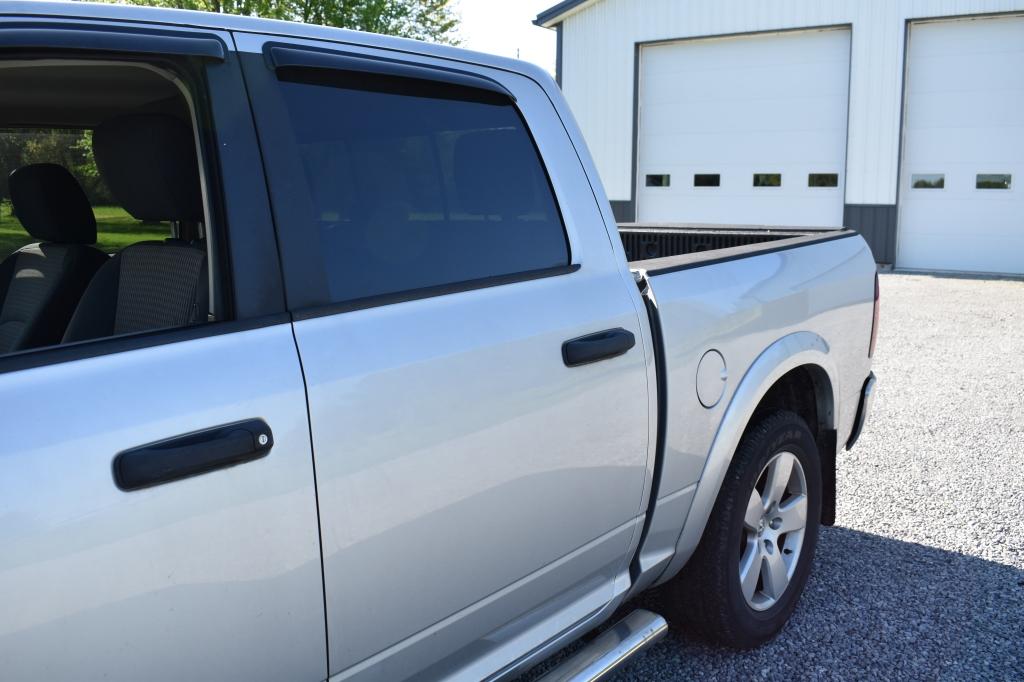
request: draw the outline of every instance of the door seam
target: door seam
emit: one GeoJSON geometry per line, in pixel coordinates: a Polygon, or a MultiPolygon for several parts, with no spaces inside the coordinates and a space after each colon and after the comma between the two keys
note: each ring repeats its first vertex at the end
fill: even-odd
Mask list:
{"type": "Polygon", "coordinates": [[[330,645],[328,619],[328,607],[326,597],[326,575],[324,565],[324,546],[319,498],[319,492],[315,452],[313,438],[311,409],[310,402],[308,384],[293,320],[290,327],[303,384],[309,440],[309,447],[313,476],[314,498],[316,510],[320,563],[320,569],[324,622],[325,644],[325,653],[327,669],[327,677],[331,677],[330,660],[330,645]]]}

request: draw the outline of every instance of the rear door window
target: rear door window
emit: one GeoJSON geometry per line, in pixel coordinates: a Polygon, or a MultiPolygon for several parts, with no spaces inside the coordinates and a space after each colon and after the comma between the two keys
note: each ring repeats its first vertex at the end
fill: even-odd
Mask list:
{"type": "Polygon", "coordinates": [[[343,302],[562,267],[570,262],[565,230],[547,174],[527,128],[513,101],[503,94],[450,83],[375,74],[321,71],[311,74],[301,71],[283,76],[280,82],[288,120],[300,157],[331,302],[343,302]]]}

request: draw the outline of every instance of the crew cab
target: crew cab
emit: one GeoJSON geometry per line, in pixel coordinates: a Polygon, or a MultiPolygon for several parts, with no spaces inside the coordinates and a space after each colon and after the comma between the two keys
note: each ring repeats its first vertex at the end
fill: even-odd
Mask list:
{"type": "Polygon", "coordinates": [[[874,261],[865,240],[850,230],[736,228],[730,233],[686,225],[616,225],[587,147],[553,79],[532,65],[454,48],[322,27],[189,11],[75,3],[0,2],[0,152],[8,166],[0,240],[0,465],[0,679],[293,680],[505,679],[517,676],[625,610],[622,619],[547,672],[552,679],[597,679],[675,625],[730,647],[751,648],[775,636],[793,611],[811,568],[819,526],[834,521],[836,469],[864,426],[874,383],[870,368],[879,303],[874,261]],[[661,584],[659,611],[622,609],[631,598],[661,584]]]}

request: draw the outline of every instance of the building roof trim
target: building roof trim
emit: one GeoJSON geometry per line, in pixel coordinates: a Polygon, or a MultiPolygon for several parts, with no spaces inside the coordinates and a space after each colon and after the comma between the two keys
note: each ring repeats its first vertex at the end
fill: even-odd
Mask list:
{"type": "Polygon", "coordinates": [[[547,28],[551,28],[569,13],[584,5],[590,4],[597,0],[563,0],[563,1],[539,13],[533,23],[538,26],[547,28]]]}

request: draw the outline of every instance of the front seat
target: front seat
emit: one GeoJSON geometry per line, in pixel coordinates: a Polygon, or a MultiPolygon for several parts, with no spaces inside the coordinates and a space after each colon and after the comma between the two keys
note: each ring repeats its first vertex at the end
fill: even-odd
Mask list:
{"type": "Polygon", "coordinates": [[[59,343],[75,308],[94,274],[108,259],[102,252],[90,246],[96,242],[97,226],[91,206],[82,188],[68,170],[56,164],[33,164],[14,170],[9,177],[9,191],[15,215],[28,233],[40,241],[23,247],[0,262],[0,354],[59,343]]]}
{"type": "MultiPolygon", "coordinates": [[[[207,258],[205,250],[178,239],[165,242],[142,242],[125,247],[97,272],[76,309],[63,340],[69,342],[159,329],[180,327],[206,322],[208,306],[207,258]]],[[[179,119],[160,114],[141,114],[115,118],[100,125],[93,133],[93,151],[99,171],[116,200],[136,219],[148,221],[167,221],[194,225],[203,222],[203,207],[195,145],[191,127],[179,119]]]]}

